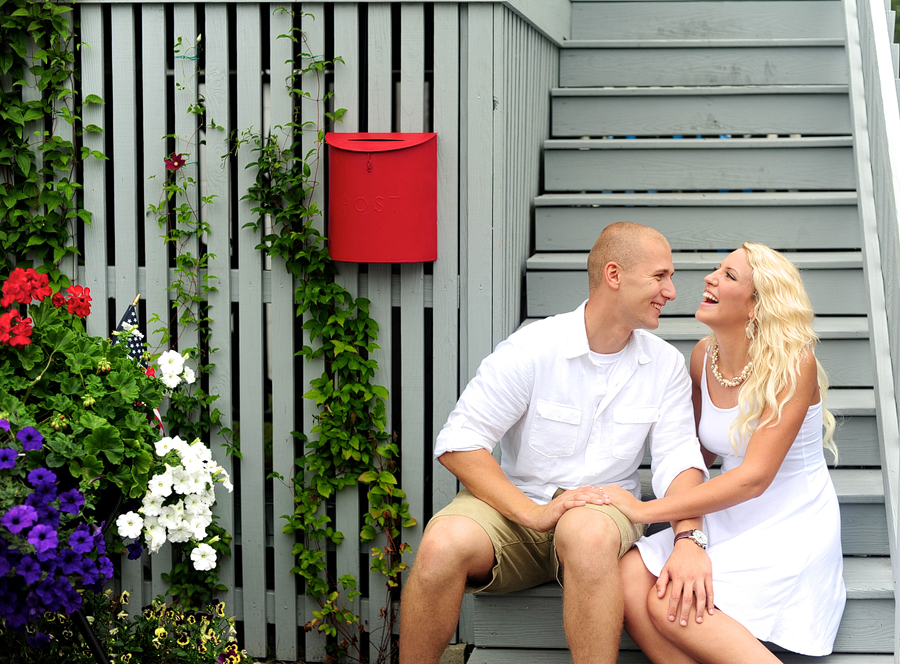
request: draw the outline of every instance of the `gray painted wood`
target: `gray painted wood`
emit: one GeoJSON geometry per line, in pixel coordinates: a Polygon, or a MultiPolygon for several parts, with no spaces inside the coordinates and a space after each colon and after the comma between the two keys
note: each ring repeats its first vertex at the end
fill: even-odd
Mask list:
{"type": "MultiPolygon", "coordinates": [[[[112,61],[112,128],[114,139],[110,155],[116,166],[113,177],[114,197],[112,220],[116,227],[114,257],[118,269],[114,308],[117,316],[121,316],[137,294],[137,275],[138,255],[137,225],[138,215],[136,192],[138,185],[134,150],[137,134],[135,115],[132,110],[136,102],[136,84],[134,77],[136,54],[134,11],[130,6],[116,6],[111,9],[111,50],[117,55],[112,61]]],[[[122,560],[122,586],[139,590],[142,579],[142,568],[140,562],[122,560]]]]}
{"type": "MultiPolygon", "coordinates": [[[[459,272],[458,263],[458,213],[459,105],[458,101],[459,79],[459,6],[455,3],[436,5],[434,9],[434,108],[433,129],[438,135],[438,258],[433,265],[433,341],[432,346],[434,374],[433,384],[432,439],[436,437],[458,399],[457,368],[459,364],[458,343],[459,330],[458,323],[459,272]]],[[[450,502],[457,491],[457,479],[435,459],[432,463],[433,511],[437,511],[450,502]]]]}
{"type": "MultiPolygon", "coordinates": [[[[835,255],[848,257],[847,261],[837,262],[828,267],[826,254],[788,254],[800,267],[805,285],[817,315],[865,315],[868,309],[858,296],[864,289],[862,269],[858,261],[853,263],[853,251],[835,255]]],[[[539,254],[528,260],[527,285],[528,317],[542,317],[575,309],[587,296],[587,271],[552,271],[567,263],[571,265],[582,264],[586,261],[586,254],[539,254]]],[[[676,272],[674,279],[677,291],[676,299],[668,303],[663,310],[664,315],[694,315],[702,294],[704,276],[716,265],[722,254],[713,254],[703,259],[704,254],[676,254],[675,259],[676,272]]]]}
{"type": "MultiPolygon", "coordinates": [[[[160,5],[143,5],[141,9],[141,48],[142,88],[160,90],[157,96],[143,96],[144,120],[142,124],[143,156],[143,191],[145,207],[163,200],[163,188],[168,172],[164,166],[164,160],[168,156],[164,136],[170,132],[164,115],[157,112],[160,105],[167,108],[171,97],[167,82],[166,53],[170,46],[167,41],[164,8],[160,5]]],[[[162,332],[158,331],[171,317],[170,299],[175,293],[166,289],[171,282],[169,270],[168,248],[164,243],[165,227],[161,229],[158,217],[143,210],[143,221],[145,242],[143,278],[139,267],[136,291],[141,293],[146,307],[148,321],[158,315],[159,322],[148,324],[145,333],[151,353],[160,353],[168,349],[162,347],[162,332]]],[[[171,569],[172,547],[166,543],[160,551],[149,558],[152,594],[144,599],[148,602],[167,591],[170,585],[160,577],[171,569]]],[[[107,292],[115,294],[118,279],[114,279],[107,292]]],[[[160,410],[165,413],[167,403],[160,410]]]]}
{"type": "Polygon", "coordinates": [[[757,38],[766,39],[789,38],[845,38],[840,3],[832,0],[822,2],[781,0],[757,2],[623,2],[573,3],[572,15],[572,39],[640,39],[757,38]]]}
{"type": "Polygon", "coordinates": [[[725,189],[830,190],[854,189],[856,184],[850,145],[814,146],[810,138],[802,148],[799,139],[767,139],[770,146],[748,139],[671,140],[656,140],[652,146],[640,140],[606,141],[583,141],[583,147],[576,149],[554,149],[554,142],[546,143],[544,187],[548,191],[612,191],[681,190],[712,191],[725,189]]]}
{"type": "Polygon", "coordinates": [[[710,85],[847,84],[846,57],[842,46],[785,46],[738,48],[715,47],[701,48],[622,48],[564,49],[560,55],[560,82],[562,86],[579,87],[601,86],[710,85]]]}
{"type": "MultiPolygon", "coordinates": [[[[431,447],[431,440],[426,443],[424,415],[425,391],[423,366],[425,357],[424,283],[424,267],[422,263],[405,263],[400,266],[401,282],[401,397],[403,405],[400,442],[403,459],[401,467],[401,486],[406,493],[411,514],[420,516],[415,525],[404,530],[403,539],[412,547],[406,563],[412,565],[424,527],[425,493],[424,478],[425,460],[431,447]]],[[[404,132],[420,132],[424,130],[424,77],[425,61],[424,6],[420,3],[403,3],[401,7],[401,33],[400,130],[404,132]]]]}
{"type": "Polygon", "coordinates": [[[740,94],[726,95],[676,95],[571,96],[553,96],[553,134],[558,137],[573,136],[631,135],[646,136],[745,134],[790,134],[794,133],[832,135],[850,133],[849,103],[845,93],[821,94],[755,94],[751,87],[740,94]]]}
{"type": "MultiPolygon", "coordinates": [[[[318,97],[324,94],[324,85],[317,73],[311,72],[303,75],[300,81],[301,89],[309,93],[309,97],[304,96],[300,102],[300,116],[304,126],[300,140],[302,153],[308,155],[319,148],[317,131],[324,126],[324,109],[318,97]]],[[[323,3],[304,3],[302,7],[303,14],[300,18],[300,26],[304,34],[306,51],[314,58],[323,58],[326,50],[325,27],[325,8],[323,3]]],[[[326,656],[326,636],[317,630],[305,632],[305,658],[314,661],[320,661],[326,656]]],[[[316,358],[302,363],[302,385],[309,385],[310,381],[324,374],[325,366],[323,358],[316,358]]],[[[302,420],[303,432],[309,436],[315,436],[311,430],[316,425],[314,404],[307,400],[302,407],[302,420]]],[[[320,157],[322,153],[318,152],[309,159],[314,174],[313,179],[319,185],[323,184],[325,175],[324,162],[320,157]]],[[[319,609],[322,599],[305,596],[305,614],[306,621],[313,619],[312,612],[319,609]]],[[[321,209],[324,204],[324,187],[318,185],[309,197],[309,203],[318,205],[321,209]]],[[[312,226],[324,235],[324,218],[313,217],[312,226]]],[[[303,345],[310,344],[308,329],[303,331],[303,345]]],[[[319,514],[325,514],[325,504],[319,507],[319,514]]],[[[304,322],[309,319],[309,312],[303,315],[304,322]]]]}
{"type": "MultiPolygon", "coordinates": [[[[269,346],[272,388],[272,470],[286,477],[285,481],[272,480],[273,517],[279,525],[273,528],[273,571],[276,579],[290,579],[295,562],[292,548],[297,536],[283,534],[280,516],[294,513],[294,499],[290,479],[296,455],[293,432],[296,428],[295,413],[296,401],[305,391],[303,384],[297,391],[294,364],[294,287],[293,278],[281,257],[271,258],[272,304],[268,307],[270,340],[269,346]]],[[[283,146],[293,139],[293,132],[285,126],[293,120],[293,101],[286,82],[291,74],[293,41],[277,36],[289,34],[292,26],[292,15],[275,11],[279,5],[273,4],[269,6],[270,19],[269,34],[271,79],[270,92],[271,135],[283,146]]],[[[284,660],[297,660],[299,649],[296,626],[298,599],[294,583],[275,583],[275,657],[284,660]]]]}
{"type": "MultiPolygon", "coordinates": [[[[98,303],[107,303],[108,297],[105,270],[107,261],[106,250],[107,214],[105,193],[106,181],[106,159],[86,159],[83,166],[83,208],[91,212],[92,222],[90,226],[84,225],[84,244],[85,280],[79,283],[91,290],[94,301],[98,303]]],[[[81,13],[81,39],[84,44],[91,44],[90,48],[84,47],[79,50],[81,73],[81,99],[94,93],[106,102],[104,70],[106,58],[106,37],[103,27],[102,8],[94,6],[85,6],[81,13]]],[[[104,105],[94,104],[84,104],[81,111],[84,127],[92,124],[102,129],[106,128],[104,105]]],[[[83,146],[106,154],[106,137],[104,133],[85,132],[82,137],[83,146]]],[[[92,335],[108,335],[103,314],[86,318],[86,331],[92,335]]]]}
{"type": "MultiPolygon", "coordinates": [[[[198,131],[198,116],[187,110],[199,101],[198,60],[192,59],[198,55],[197,49],[189,50],[191,46],[197,46],[196,39],[200,33],[198,29],[196,8],[192,3],[173,7],[174,39],[182,38],[182,44],[175,58],[171,93],[174,105],[175,154],[184,154],[187,163],[175,174],[179,182],[191,180],[200,182],[200,137],[198,131]]],[[[199,185],[189,186],[184,195],[178,194],[174,200],[175,205],[188,204],[196,217],[201,214],[199,185]]],[[[176,344],[181,352],[199,347],[199,331],[191,325],[183,327],[176,344]]],[[[200,239],[195,236],[182,241],[181,251],[196,256],[200,255],[200,239]]],[[[182,316],[183,309],[176,313],[182,316]]]]}
{"type": "MultiPolygon", "coordinates": [[[[215,404],[221,413],[222,427],[233,428],[233,391],[232,338],[231,255],[232,249],[230,204],[231,194],[231,158],[226,162],[209,157],[228,153],[228,136],[233,126],[230,109],[228,15],[225,6],[206,6],[204,30],[209,34],[222,35],[219,39],[209,40],[206,46],[205,89],[207,120],[221,126],[222,130],[207,130],[207,168],[205,178],[207,195],[216,196],[215,202],[206,209],[206,217],[211,229],[207,240],[209,273],[219,277],[215,284],[217,290],[208,294],[211,322],[210,363],[215,365],[215,371],[210,375],[209,393],[219,397],[215,404]]],[[[218,559],[216,571],[227,590],[220,594],[229,610],[234,609],[235,563],[233,556],[218,559]]],[[[219,516],[219,523],[228,533],[234,533],[235,515],[233,494],[226,494],[220,491],[213,512],[219,516]]],[[[216,432],[209,440],[214,459],[233,477],[234,463],[223,447],[227,439],[216,432]]]]}
{"type": "MultiPolygon", "coordinates": [[[[342,122],[332,127],[335,132],[355,132],[359,131],[360,111],[359,87],[361,75],[361,59],[358,38],[359,25],[358,4],[341,4],[334,7],[334,51],[344,62],[335,66],[334,77],[334,107],[346,109],[342,122]]],[[[362,549],[359,541],[360,519],[360,496],[364,492],[363,487],[352,487],[339,492],[335,499],[336,503],[335,528],[344,534],[344,540],[336,551],[336,578],[349,574],[361,580],[368,571],[366,567],[360,565],[360,553],[362,549]]],[[[355,263],[339,263],[335,281],[344,288],[355,298],[359,296],[359,266],[355,263]]],[[[342,591],[342,599],[347,607],[358,615],[362,615],[359,600],[349,601],[346,592],[342,591]]]]}
{"type": "MultiPolygon", "coordinates": [[[[263,309],[261,301],[253,296],[261,287],[262,255],[254,249],[258,243],[257,235],[250,229],[243,227],[254,219],[249,201],[242,200],[235,203],[238,217],[238,234],[235,240],[238,258],[240,291],[246,294],[239,303],[239,314],[236,327],[240,340],[239,370],[240,426],[242,458],[241,465],[241,506],[240,537],[242,556],[242,595],[245,647],[252,656],[263,656],[266,652],[266,603],[265,590],[266,542],[265,519],[260,517],[265,504],[264,433],[264,362],[262,344],[252,341],[261,339],[264,332],[262,325],[263,309]]],[[[235,9],[242,36],[237,45],[237,128],[262,127],[261,33],[260,13],[256,7],[241,4],[235,9]]],[[[237,185],[239,191],[245,191],[254,182],[255,173],[245,167],[255,159],[249,149],[238,151],[237,185]]]]}
{"type": "Polygon", "coordinates": [[[849,205],[761,206],[727,205],[724,200],[722,206],[671,206],[665,202],[655,207],[652,202],[657,195],[647,195],[634,205],[627,207],[594,203],[604,196],[585,195],[579,207],[549,206],[539,205],[535,211],[535,250],[540,251],[576,251],[590,248],[602,229],[616,221],[626,220],[651,226],[664,234],[674,250],[701,250],[716,247],[736,247],[745,241],[756,241],[781,250],[805,248],[828,249],[858,248],[861,242],[855,197],[849,205]]]}
{"type": "MultiPolygon", "coordinates": [[[[391,90],[393,85],[391,75],[391,62],[392,42],[390,5],[386,3],[373,3],[368,5],[368,111],[367,126],[369,132],[386,132],[391,130],[391,90]]],[[[379,363],[374,382],[384,386],[393,394],[391,345],[392,333],[391,278],[391,266],[384,264],[368,264],[368,290],[367,297],[371,300],[370,313],[379,325],[379,349],[371,355],[379,363]]],[[[380,610],[384,605],[383,598],[384,579],[382,575],[370,571],[368,613],[366,624],[370,632],[381,625],[380,610]]],[[[394,427],[391,415],[391,401],[387,405],[387,431],[392,432],[394,427]]],[[[370,660],[375,661],[377,657],[377,648],[374,642],[370,645],[370,660]]],[[[377,540],[371,545],[384,546],[384,540],[377,540]]]]}

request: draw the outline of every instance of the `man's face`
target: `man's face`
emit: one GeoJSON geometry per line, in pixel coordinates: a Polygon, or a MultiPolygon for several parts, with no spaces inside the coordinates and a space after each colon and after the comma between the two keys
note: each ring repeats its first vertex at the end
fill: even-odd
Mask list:
{"type": "Polygon", "coordinates": [[[658,329],[661,309],[668,301],[676,299],[676,292],[672,279],[674,269],[670,247],[664,242],[654,239],[643,239],[641,257],[629,270],[620,269],[621,275],[619,293],[620,312],[623,317],[623,323],[632,329],[658,329]]]}

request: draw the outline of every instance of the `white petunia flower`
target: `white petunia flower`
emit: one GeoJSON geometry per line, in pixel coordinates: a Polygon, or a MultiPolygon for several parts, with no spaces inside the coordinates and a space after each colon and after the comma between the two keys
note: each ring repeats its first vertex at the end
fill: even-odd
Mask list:
{"type": "Polygon", "coordinates": [[[182,376],[183,380],[188,384],[193,384],[195,381],[195,374],[193,370],[189,367],[185,367],[182,376]]]}
{"type": "Polygon", "coordinates": [[[165,498],[171,494],[172,488],[172,475],[168,466],[166,472],[159,474],[153,476],[148,484],[148,490],[155,495],[165,498]]]}
{"type": "Polygon", "coordinates": [[[181,543],[190,541],[193,535],[193,531],[185,527],[186,523],[182,522],[182,527],[174,529],[169,529],[168,536],[169,541],[176,543],[181,543]]]}
{"type": "Polygon", "coordinates": [[[131,511],[119,516],[116,521],[116,524],[120,535],[125,538],[136,538],[140,537],[143,526],[143,519],[136,513],[131,511]]]}
{"type": "Polygon", "coordinates": [[[176,375],[176,376],[182,372],[184,365],[184,359],[176,350],[170,350],[161,354],[158,360],[158,364],[160,368],[161,373],[165,375],[176,375]]]}
{"type": "Polygon", "coordinates": [[[181,381],[177,374],[162,374],[161,379],[165,386],[173,390],[181,381]]]}
{"type": "Polygon", "coordinates": [[[204,543],[200,543],[191,553],[191,559],[195,568],[200,571],[205,571],[213,569],[216,565],[216,552],[212,547],[204,543]]]}
{"type": "Polygon", "coordinates": [[[174,491],[180,494],[190,493],[192,488],[192,475],[184,471],[184,468],[177,468],[173,470],[173,487],[174,491]]]}
{"type": "Polygon", "coordinates": [[[177,504],[163,507],[158,518],[160,525],[170,530],[176,529],[180,528],[183,520],[183,509],[179,510],[177,504]]]}
{"type": "Polygon", "coordinates": [[[159,516],[164,500],[163,496],[148,492],[144,497],[142,501],[142,506],[139,511],[145,515],[145,517],[155,516],[159,516]]]}
{"type": "Polygon", "coordinates": [[[200,495],[192,494],[193,495],[188,495],[182,500],[186,514],[193,515],[198,515],[206,512],[209,509],[207,505],[200,495]]]}
{"type": "Polygon", "coordinates": [[[163,457],[172,450],[176,449],[173,438],[169,437],[165,437],[155,443],[155,449],[158,456],[163,457]]]}

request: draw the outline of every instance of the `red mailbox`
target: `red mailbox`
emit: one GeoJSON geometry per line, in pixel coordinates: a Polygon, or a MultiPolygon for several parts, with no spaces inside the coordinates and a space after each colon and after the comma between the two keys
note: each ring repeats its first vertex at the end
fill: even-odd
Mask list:
{"type": "Polygon", "coordinates": [[[328,133],[325,140],[329,147],[329,250],[333,260],[348,262],[397,263],[434,261],[437,257],[437,133],[328,133]]]}

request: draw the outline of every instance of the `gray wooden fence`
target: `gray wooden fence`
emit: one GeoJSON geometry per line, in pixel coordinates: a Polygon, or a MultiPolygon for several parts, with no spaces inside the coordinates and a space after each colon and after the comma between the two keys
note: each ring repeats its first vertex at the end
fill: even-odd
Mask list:
{"type": "MultiPolygon", "coordinates": [[[[859,66],[862,76],[856,79],[851,74],[851,91],[857,153],[871,164],[871,171],[863,173],[860,182],[860,209],[865,238],[866,263],[869,267],[869,278],[878,280],[868,288],[873,313],[884,311],[884,316],[872,315],[870,321],[874,361],[881,369],[876,391],[888,527],[889,533],[895,597],[900,597],[900,434],[897,396],[900,392],[900,279],[900,143],[900,110],[898,106],[900,51],[893,42],[895,17],[888,0],[845,0],[845,10],[848,14],[848,46],[858,42],[859,61],[855,62],[851,54],[851,67],[859,66]]],[[[894,662],[900,662],[900,606],[895,611],[894,636],[894,662]]]]}
{"type": "MultiPolygon", "coordinates": [[[[381,326],[378,382],[390,389],[391,428],[398,433],[402,454],[402,482],[418,525],[404,534],[414,549],[429,515],[449,501],[457,487],[455,479],[431,459],[433,439],[480,360],[520,322],[524,264],[529,252],[532,198],[537,194],[541,144],[549,132],[549,88],[555,85],[560,24],[568,28],[568,2],[302,3],[302,19],[274,12],[285,3],[224,2],[131,3],[105,0],[84,0],[74,14],[80,38],[80,95],[97,94],[107,103],[84,109],[84,121],[105,129],[105,134],[85,134],[84,143],[110,156],[83,166],[84,204],[93,214],[93,224],[80,230],[84,252],[78,281],[91,289],[96,303],[109,302],[110,317],[92,316],[90,332],[104,335],[137,292],[142,293],[145,315],[169,316],[172,265],[156,219],[145,210],[159,200],[169,152],[190,152],[186,173],[201,183],[190,202],[199,205],[199,195],[217,197],[202,212],[212,231],[189,250],[210,253],[208,273],[220,277],[209,298],[214,371],[208,385],[228,427],[239,423],[242,461],[224,457],[219,436],[210,441],[217,459],[238,479],[233,497],[221,496],[217,509],[223,526],[235,534],[235,555],[217,570],[229,590],[223,598],[242,623],[244,643],[251,655],[322,661],[324,640],[302,630],[318,603],[304,596],[291,570],[293,537],[282,534],[280,516],[294,511],[289,487],[265,478],[270,469],[288,476],[302,449],[290,431],[312,429],[314,412],[301,397],[310,378],[321,373],[322,366],[290,358],[306,339],[294,314],[293,285],[279,261],[270,262],[257,251],[258,236],[243,226],[252,219],[249,202],[240,200],[255,176],[244,167],[254,158],[247,148],[222,161],[232,129],[270,130],[291,120],[292,102],[283,84],[291,71],[292,43],[276,36],[301,26],[312,54],[344,58],[322,81],[305,78],[303,89],[334,89],[334,107],[348,109],[337,131],[434,131],[438,133],[438,260],[431,264],[341,264],[339,280],[349,290],[371,299],[371,313],[381,326]],[[197,117],[185,111],[201,95],[208,119],[225,129],[201,132],[197,117]],[[173,60],[173,45],[180,36],[185,47],[173,60]],[[184,52],[202,34],[197,51],[184,52]]],[[[358,543],[360,520],[358,494],[347,490],[329,508],[346,539],[333,556],[330,575],[355,574],[368,589],[354,608],[374,630],[387,595],[381,578],[369,572],[367,548],[358,543]]],[[[124,567],[122,585],[136,592],[135,608],[166,590],[160,574],[170,566],[171,554],[166,551],[124,567]]],[[[300,117],[321,124],[324,106],[304,100],[300,117]]],[[[180,349],[196,344],[196,336],[179,339],[180,349]]],[[[318,178],[324,185],[325,163],[318,164],[318,178]]],[[[153,348],[159,344],[158,334],[147,334],[153,348]]],[[[311,149],[315,135],[302,139],[311,149]]]]}

